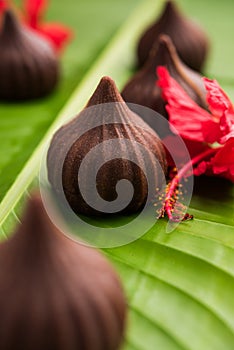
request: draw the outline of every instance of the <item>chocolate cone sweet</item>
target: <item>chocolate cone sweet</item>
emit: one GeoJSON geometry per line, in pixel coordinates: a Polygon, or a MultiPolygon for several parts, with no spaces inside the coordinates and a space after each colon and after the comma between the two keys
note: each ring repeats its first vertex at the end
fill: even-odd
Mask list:
{"type": "Polygon", "coordinates": [[[191,68],[198,71],[202,71],[207,55],[209,47],[209,41],[206,34],[200,26],[189,18],[185,17],[178,9],[175,1],[167,1],[160,17],[144,33],[140,39],[137,50],[138,60],[139,66],[142,66],[147,60],[154,44],[158,39],[159,35],[164,34],[169,35],[177,50],[178,54],[185,64],[191,68]]]}
{"type": "Polygon", "coordinates": [[[157,112],[166,117],[168,116],[165,107],[165,103],[162,97],[161,89],[157,85],[157,79],[158,79],[156,70],[158,66],[165,66],[168,70],[170,74],[182,87],[193,100],[199,105],[204,108],[207,108],[206,99],[206,91],[200,74],[194,71],[188,67],[181,61],[169,36],[161,35],[155,46],[152,50],[149,59],[141,69],[130,80],[125,86],[122,92],[123,99],[127,102],[145,106],[157,112]]]}
{"type": "Polygon", "coordinates": [[[74,212],[89,215],[102,215],[110,212],[109,207],[120,197],[121,209],[116,209],[115,213],[134,213],[142,209],[148,197],[148,182],[144,170],[148,170],[153,183],[153,188],[160,187],[162,178],[167,169],[165,153],[162,142],[153,130],[137,115],[130,110],[124,102],[112,79],[108,77],[103,77],[84,110],[69,123],[58,130],[52,139],[47,158],[48,176],[52,188],[59,198],[64,194],[70,206],[74,212]],[[134,193],[128,204],[129,191],[122,190],[121,195],[118,196],[118,183],[121,179],[132,183],[134,193]],[[95,202],[97,196],[92,192],[96,192],[105,203],[98,209],[92,206],[95,202]],[[97,176],[93,179],[97,163],[101,164],[97,176]],[[83,194],[78,183],[80,179],[83,184],[83,194]],[[78,137],[81,128],[88,130],[78,137]],[[83,161],[89,156],[89,160],[84,168],[83,161]],[[91,204],[84,199],[91,196],[91,204]],[[80,172],[81,166],[84,171],[82,176],[80,172]],[[123,203],[127,203],[125,207],[121,208],[123,203]],[[97,151],[90,155],[98,147],[97,151]],[[69,142],[73,143],[67,146],[69,142]]]}
{"type": "Polygon", "coordinates": [[[0,349],[49,350],[115,350],[119,349],[123,336],[126,314],[126,301],[119,278],[107,260],[96,250],[79,244],[68,238],[53,225],[46,213],[39,196],[35,194],[29,201],[21,223],[12,237],[7,241],[0,244],[0,308],[1,312],[0,323],[0,349]]]}
{"type": "Polygon", "coordinates": [[[7,10],[3,16],[3,22],[0,33],[0,100],[7,101],[18,101],[29,100],[46,96],[56,87],[60,73],[58,59],[51,45],[43,38],[27,28],[20,23],[13,12],[7,10]]]}

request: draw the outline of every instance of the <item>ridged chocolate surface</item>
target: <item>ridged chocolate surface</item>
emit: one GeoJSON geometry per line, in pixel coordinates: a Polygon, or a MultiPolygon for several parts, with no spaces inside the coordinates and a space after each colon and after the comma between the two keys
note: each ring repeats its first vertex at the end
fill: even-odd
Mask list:
{"type": "Polygon", "coordinates": [[[37,34],[23,26],[9,9],[4,15],[3,22],[0,34],[0,100],[13,101],[28,100],[45,96],[51,92],[55,87],[59,78],[59,67],[58,60],[54,51],[48,42],[37,34]]]}
{"type": "MultiPolygon", "coordinates": [[[[90,99],[84,111],[87,113],[87,118],[80,120],[80,114],[72,121],[57,131],[52,140],[49,150],[47,159],[49,180],[55,190],[59,192],[58,179],[56,170],[64,158],[64,148],[69,139],[73,138],[77,128],[83,123],[88,123],[94,118],[100,119],[100,125],[86,132],[77,140],[72,145],[65,159],[63,167],[63,189],[70,205],[75,212],[90,215],[96,215],[101,214],[86,203],[81,195],[77,179],[77,175],[81,164],[85,156],[97,145],[101,145],[101,149],[98,155],[99,160],[103,161],[103,165],[100,169],[97,175],[96,182],[98,192],[103,199],[107,201],[112,201],[117,198],[116,187],[117,182],[122,179],[126,179],[130,181],[134,188],[134,194],[132,199],[128,206],[121,212],[128,213],[136,212],[142,208],[146,201],[148,193],[148,187],[147,180],[142,170],[143,166],[152,170],[152,176],[154,180],[155,188],[161,184],[161,179],[157,160],[165,173],[167,167],[165,154],[163,146],[160,140],[153,130],[138,116],[130,110],[124,102],[113,81],[108,77],[104,77],[100,82],[93,95],[90,99]],[[138,149],[126,147],[122,142],[123,139],[128,140],[133,143],[136,141],[145,147],[148,156],[143,156],[142,152],[138,149]],[[117,149],[120,157],[113,159],[111,149],[103,142],[110,139],[119,141],[117,149]],[[137,157],[139,166],[129,160],[132,156],[131,151],[137,157]],[[103,116],[107,116],[110,114],[111,123],[102,122],[103,116]],[[91,107],[96,105],[100,105],[97,111],[98,115],[93,115],[94,111],[91,107]],[[105,156],[112,158],[112,160],[105,162],[105,156]],[[113,120],[119,122],[113,124],[113,120]]],[[[86,189],[89,191],[90,170],[88,166],[83,181],[86,181],[86,189]]],[[[94,157],[89,163],[96,162],[94,157]]]]}
{"type": "Polygon", "coordinates": [[[194,101],[204,108],[206,108],[206,93],[204,85],[201,78],[201,75],[188,67],[181,61],[171,40],[167,35],[160,35],[158,41],[155,46],[151,51],[150,56],[144,65],[130,80],[123,89],[122,94],[123,98],[127,102],[133,103],[148,107],[166,117],[168,116],[165,107],[165,103],[161,96],[161,90],[156,84],[158,77],[155,69],[159,66],[166,66],[170,74],[182,87],[194,101]]]}
{"type": "Polygon", "coordinates": [[[0,244],[0,308],[1,312],[0,323],[0,349],[9,350],[21,349],[28,350],[118,350],[122,340],[125,322],[126,310],[126,302],[119,279],[113,269],[107,261],[97,250],[83,246],[65,237],[50,221],[43,207],[40,197],[34,196],[29,202],[21,224],[13,236],[7,241],[0,244]]]}
{"type": "Polygon", "coordinates": [[[137,50],[139,67],[143,65],[149,57],[150,51],[161,33],[170,36],[175,46],[180,57],[184,62],[186,64],[194,70],[201,71],[203,67],[207,54],[209,46],[209,43],[206,35],[200,26],[180,13],[174,1],[167,1],[163,11],[159,19],[146,30],[140,39],[137,50]]]}

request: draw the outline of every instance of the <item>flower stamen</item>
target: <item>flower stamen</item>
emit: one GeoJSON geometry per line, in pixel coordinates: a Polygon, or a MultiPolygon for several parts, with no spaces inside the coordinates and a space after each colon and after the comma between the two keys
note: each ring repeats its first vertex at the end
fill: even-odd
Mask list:
{"type": "Polygon", "coordinates": [[[191,175],[190,168],[194,168],[195,165],[199,163],[203,160],[208,158],[215,154],[221,147],[217,148],[212,148],[200,154],[192,159],[181,168],[174,177],[167,185],[166,190],[166,194],[163,206],[160,213],[160,217],[164,217],[167,216],[170,221],[177,222],[191,220],[194,216],[187,213],[184,214],[186,207],[179,201],[180,197],[183,193],[181,189],[182,185],[181,180],[185,179],[186,182],[187,177],[191,175]]]}

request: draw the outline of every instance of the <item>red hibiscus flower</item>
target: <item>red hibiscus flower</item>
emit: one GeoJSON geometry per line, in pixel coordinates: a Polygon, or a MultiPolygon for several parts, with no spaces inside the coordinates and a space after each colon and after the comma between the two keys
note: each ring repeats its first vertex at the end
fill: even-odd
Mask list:
{"type": "Polygon", "coordinates": [[[48,0],[25,0],[23,6],[23,11],[26,24],[32,29],[36,31],[50,41],[56,50],[60,51],[68,41],[71,38],[72,34],[71,30],[59,23],[44,23],[43,18],[48,6],[48,0]]]}
{"type": "Polygon", "coordinates": [[[211,150],[212,158],[203,160],[201,158],[202,166],[198,162],[199,171],[195,171],[195,175],[207,172],[211,174],[224,176],[234,182],[233,168],[234,166],[234,153],[230,157],[230,152],[234,152],[233,148],[234,128],[234,109],[230,100],[216,81],[205,78],[203,79],[207,93],[207,103],[210,113],[198,106],[187,94],[182,88],[169,74],[165,67],[159,67],[157,71],[159,79],[158,84],[161,88],[163,97],[167,103],[166,107],[169,117],[169,122],[177,131],[182,138],[188,143],[188,141],[194,141],[191,152],[195,150],[195,146],[199,149],[198,145],[204,145],[207,147],[204,153],[209,149],[211,150]],[[213,147],[216,143],[216,148],[213,147]]]}
{"type": "MultiPolygon", "coordinates": [[[[186,172],[189,166],[194,166],[194,175],[198,175],[205,174],[225,177],[234,183],[234,109],[231,101],[215,80],[211,80],[207,78],[203,78],[204,84],[207,91],[207,103],[208,111],[201,108],[191,99],[183,89],[170,75],[165,67],[158,67],[157,72],[159,79],[157,83],[162,90],[162,95],[167,103],[166,107],[169,117],[169,121],[172,126],[184,140],[189,147],[190,155],[193,155],[190,163],[185,165],[172,180],[168,187],[165,203],[162,212],[162,217],[165,214],[172,220],[176,221],[181,219],[173,214],[173,209],[177,198],[175,194],[177,190],[180,179],[186,176],[186,172]]],[[[184,219],[191,218],[186,215],[184,219]]]]}

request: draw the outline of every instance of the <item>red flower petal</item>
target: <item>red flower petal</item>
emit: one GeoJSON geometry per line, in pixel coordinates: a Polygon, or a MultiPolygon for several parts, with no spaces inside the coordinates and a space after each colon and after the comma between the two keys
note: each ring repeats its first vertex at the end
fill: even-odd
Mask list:
{"type": "Polygon", "coordinates": [[[219,175],[228,179],[234,182],[234,137],[231,137],[226,143],[217,153],[213,158],[212,158],[210,163],[214,174],[219,175]]]}
{"type": "Polygon", "coordinates": [[[46,9],[48,5],[48,0],[24,0],[24,10],[25,22],[28,27],[34,30],[48,40],[52,45],[56,51],[60,51],[72,36],[72,31],[66,27],[58,23],[43,23],[42,18],[46,9]]]}
{"type": "Polygon", "coordinates": [[[41,25],[38,29],[38,32],[50,41],[54,47],[56,51],[61,51],[66,43],[70,40],[73,35],[72,31],[66,27],[60,24],[56,23],[47,23],[49,24],[45,24],[41,25]]]}
{"type": "Polygon", "coordinates": [[[40,23],[40,21],[42,17],[43,16],[48,4],[48,1],[46,0],[24,0],[24,2],[23,7],[26,21],[28,25],[35,29],[37,28],[40,23]]]}
{"type": "MultiPolygon", "coordinates": [[[[176,161],[177,165],[177,166],[181,167],[185,164],[184,163],[187,158],[187,153],[184,147],[182,147],[180,140],[178,141],[178,137],[180,139],[180,136],[174,135],[169,135],[163,139],[163,143],[166,149],[167,158],[168,164],[171,168],[175,166],[174,160],[176,161]],[[173,153],[174,161],[170,153],[167,149],[167,148],[171,150],[173,149],[173,153]]],[[[204,143],[199,142],[191,140],[187,140],[185,139],[183,140],[191,158],[193,158],[209,149],[209,147],[204,143]]]]}
{"type": "Polygon", "coordinates": [[[194,174],[195,176],[199,176],[208,172],[209,166],[209,162],[203,161],[197,166],[198,167],[194,169],[194,174]]]}
{"type": "Polygon", "coordinates": [[[161,66],[157,68],[157,74],[159,79],[157,84],[162,90],[162,96],[168,103],[166,107],[167,111],[169,115],[169,120],[172,125],[183,138],[196,141],[202,142],[207,141],[204,139],[203,124],[205,122],[213,122],[212,117],[209,113],[197,105],[187,94],[181,87],[169,74],[165,67],[161,66]]]}
{"type": "Polygon", "coordinates": [[[9,1],[4,0],[0,0],[0,14],[2,14],[6,8],[7,9],[9,6],[9,1]]]}
{"type": "Polygon", "coordinates": [[[229,113],[229,111],[226,111],[220,121],[220,129],[222,134],[219,142],[222,144],[232,137],[234,137],[234,115],[229,113]]]}
{"type": "Polygon", "coordinates": [[[223,115],[224,112],[228,110],[229,111],[233,113],[234,113],[233,107],[232,103],[226,94],[221,88],[216,80],[211,80],[207,78],[203,78],[204,83],[207,91],[207,100],[211,113],[219,118],[223,115]]]}
{"type": "Polygon", "coordinates": [[[220,124],[210,120],[211,121],[206,121],[202,123],[202,129],[204,137],[205,142],[212,144],[215,142],[219,142],[222,136],[222,133],[220,128],[220,124]]]}
{"type": "Polygon", "coordinates": [[[213,175],[220,176],[228,179],[234,182],[234,137],[230,139],[229,139],[227,143],[222,147],[217,149],[215,156],[210,159],[206,161],[201,161],[203,162],[199,163],[196,169],[194,169],[194,175],[202,175],[200,174],[213,175]]]}

